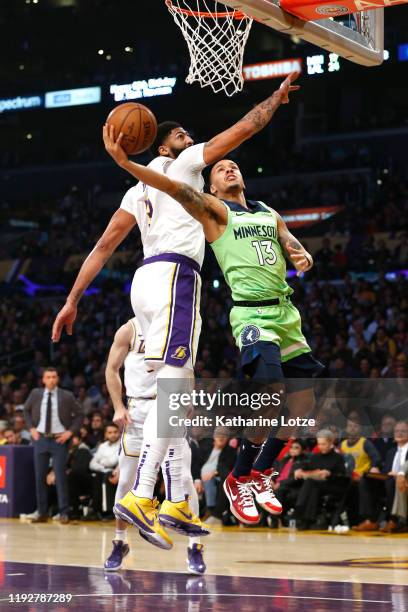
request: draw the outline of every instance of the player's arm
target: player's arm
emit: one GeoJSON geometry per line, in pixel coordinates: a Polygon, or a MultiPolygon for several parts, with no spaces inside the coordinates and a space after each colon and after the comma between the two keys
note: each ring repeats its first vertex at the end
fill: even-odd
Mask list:
{"type": "Polygon", "coordinates": [[[313,259],[311,255],[301,244],[290,231],[289,231],[285,222],[279,214],[275,211],[277,218],[277,224],[279,241],[284,251],[293,264],[297,271],[298,276],[302,273],[310,270],[313,266],[313,259]]]}
{"type": "Polygon", "coordinates": [[[298,90],[299,86],[291,85],[300,75],[296,72],[292,72],[283,82],[278,90],[264,101],[256,106],[233,126],[217,135],[204,145],[204,160],[207,166],[223,158],[229,153],[261,130],[269,123],[275,112],[281,105],[289,103],[289,93],[298,90]]]}
{"type": "Polygon", "coordinates": [[[62,332],[65,326],[68,334],[72,336],[72,329],[77,313],[77,305],[84,292],[99,273],[118,246],[125,238],[131,230],[137,224],[134,216],[122,209],[118,209],[114,214],[103,234],[96,244],[94,248],[82,265],[64,306],[58,314],[55,320],[52,331],[52,342],[59,342],[62,332]]]}
{"type": "Polygon", "coordinates": [[[103,129],[103,137],[106,149],[119,166],[126,170],[134,177],[145,184],[167,194],[180,203],[189,214],[202,224],[206,239],[210,242],[214,241],[223,233],[228,221],[227,212],[223,203],[217,198],[209,194],[202,193],[194,189],[185,183],[173,180],[166,175],[157,172],[151,168],[131,161],[121,146],[123,136],[121,132],[115,142],[114,131],[114,126],[105,125],[103,129]]]}
{"type": "Polygon", "coordinates": [[[120,427],[125,425],[131,421],[127,410],[123,403],[123,394],[122,381],[120,375],[120,370],[129,351],[133,333],[133,325],[129,322],[119,328],[115,335],[109,354],[105,371],[106,384],[112,401],[115,413],[112,421],[120,427]]]}

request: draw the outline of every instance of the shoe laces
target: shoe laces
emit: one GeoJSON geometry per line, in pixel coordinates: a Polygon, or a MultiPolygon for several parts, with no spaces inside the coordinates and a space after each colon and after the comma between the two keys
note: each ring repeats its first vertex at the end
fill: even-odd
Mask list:
{"type": "Polygon", "coordinates": [[[244,507],[249,507],[254,505],[253,494],[252,496],[251,486],[253,483],[252,481],[248,481],[244,483],[237,482],[238,493],[240,497],[240,504],[244,507]]]}
{"type": "Polygon", "coordinates": [[[273,472],[269,475],[262,473],[261,472],[261,476],[263,484],[268,493],[273,497],[275,497],[275,496],[272,485],[272,477],[279,474],[277,473],[279,472],[273,472]]]}

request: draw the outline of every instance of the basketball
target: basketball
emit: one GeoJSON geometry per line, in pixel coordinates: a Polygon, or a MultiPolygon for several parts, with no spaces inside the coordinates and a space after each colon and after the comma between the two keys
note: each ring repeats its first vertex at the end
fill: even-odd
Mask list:
{"type": "Polygon", "coordinates": [[[128,155],[134,155],[139,154],[147,150],[153,143],[157,133],[157,122],[153,113],[145,106],[138,103],[128,102],[118,106],[111,111],[107,118],[106,123],[114,126],[115,130],[115,140],[121,132],[124,134],[121,145],[128,155]]]}

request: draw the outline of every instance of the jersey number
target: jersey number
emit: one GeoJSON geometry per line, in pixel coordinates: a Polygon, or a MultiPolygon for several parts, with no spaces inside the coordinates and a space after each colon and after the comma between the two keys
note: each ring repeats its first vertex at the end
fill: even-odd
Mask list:
{"type": "Polygon", "coordinates": [[[153,207],[151,201],[148,199],[145,200],[146,214],[148,218],[148,224],[150,225],[152,219],[153,213],[153,207]]]}
{"type": "Polygon", "coordinates": [[[263,241],[252,241],[252,245],[256,250],[258,257],[260,265],[264,266],[266,264],[272,265],[276,263],[277,257],[275,252],[272,246],[272,241],[268,240],[263,241]]]}

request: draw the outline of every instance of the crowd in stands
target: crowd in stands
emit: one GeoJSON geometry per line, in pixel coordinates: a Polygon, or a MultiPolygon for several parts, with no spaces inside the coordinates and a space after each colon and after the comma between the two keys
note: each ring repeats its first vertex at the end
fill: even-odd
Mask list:
{"type": "MultiPolygon", "coordinates": [[[[24,403],[31,389],[39,385],[43,368],[51,363],[59,369],[60,386],[72,390],[85,416],[82,427],[72,441],[69,482],[73,516],[77,516],[83,500],[94,499],[94,515],[111,518],[111,513],[101,508],[100,483],[107,483],[108,499],[113,499],[116,476],[115,470],[119,433],[111,424],[113,411],[104,378],[106,358],[116,328],[131,316],[128,300],[120,286],[108,281],[99,294],[84,297],[79,306],[79,314],[72,337],[65,336],[57,346],[50,343],[50,329],[59,304],[55,298],[43,299],[10,296],[3,300],[0,310],[0,340],[4,348],[0,373],[0,442],[7,444],[29,444],[31,438],[24,425],[24,403]]],[[[293,280],[294,302],[300,308],[305,333],[316,357],[326,365],[327,375],[334,378],[387,379],[403,379],[407,377],[408,337],[407,322],[408,282],[404,279],[392,282],[380,276],[374,283],[345,276],[342,282],[293,280]]],[[[228,313],[230,302],[229,292],[222,282],[216,288],[211,278],[204,281],[202,309],[203,328],[196,368],[197,376],[203,378],[230,378],[237,374],[238,353],[229,328],[228,313]]],[[[280,474],[275,481],[276,493],[297,518],[301,527],[323,523],[320,504],[301,512],[302,500],[318,495],[303,473],[323,469],[314,453],[315,441],[297,440],[276,466],[280,474]],[[292,460],[297,456],[303,461],[295,477],[292,460]],[[289,486],[281,480],[291,472],[293,483],[289,486]],[[302,493],[303,480],[309,483],[302,493]],[[319,510],[313,520],[314,507],[319,510]]],[[[400,529],[402,518],[382,514],[385,503],[394,503],[384,481],[358,477],[359,461],[350,473],[350,466],[346,464],[340,479],[346,479],[349,498],[336,501],[336,485],[323,495],[324,506],[330,508],[333,500],[326,502],[327,495],[334,495],[336,508],[349,513],[350,524],[364,523],[368,528],[377,528],[386,518],[394,521],[394,529],[400,529]],[[353,512],[360,504],[360,514],[353,512]]],[[[199,463],[193,468],[204,511],[210,511],[215,519],[232,522],[220,485],[224,474],[232,465],[238,443],[235,439],[231,447],[226,432],[221,432],[213,447],[210,439],[197,440],[199,463]]],[[[390,450],[391,438],[400,435],[392,429],[404,429],[393,417],[385,420],[373,444],[383,446],[376,452],[368,441],[360,442],[362,435],[352,430],[359,417],[350,421],[333,441],[345,455],[362,453],[366,457],[362,474],[373,469],[393,471],[385,452],[390,450]]],[[[316,443],[323,457],[330,440],[316,443]]],[[[288,524],[292,517],[284,512],[283,521],[288,524]]],[[[52,472],[49,481],[52,490],[52,472]]]]}
{"type": "MultiPolygon", "coordinates": [[[[0,414],[12,417],[17,405],[21,405],[31,388],[36,385],[42,368],[51,362],[59,368],[62,386],[71,389],[85,404],[109,413],[109,400],[104,381],[104,364],[115,329],[132,315],[127,297],[118,283],[107,281],[101,288],[99,294],[84,297],[80,304],[73,337],[64,336],[59,344],[53,345],[50,341],[51,326],[61,300],[54,298],[29,298],[21,295],[5,296],[0,307],[0,339],[3,350],[0,363],[1,399],[0,414]]],[[[326,281],[311,281],[307,283],[297,279],[291,280],[294,291],[293,301],[301,311],[305,334],[317,358],[324,363],[332,377],[405,377],[407,373],[408,345],[407,313],[408,281],[401,277],[395,281],[388,281],[382,276],[372,282],[345,276],[341,283],[326,281]]],[[[196,367],[197,374],[202,377],[227,377],[236,374],[238,352],[229,327],[228,314],[231,302],[229,291],[222,281],[217,280],[218,286],[214,287],[214,280],[206,279],[202,294],[203,329],[196,367]]]]}
{"type": "MultiPolygon", "coordinates": [[[[301,529],[326,529],[340,531],[351,529],[360,532],[400,533],[408,531],[407,517],[408,497],[408,420],[398,420],[392,413],[384,413],[378,431],[369,439],[363,435],[361,414],[352,410],[347,416],[345,429],[340,431],[333,425],[328,424],[317,432],[315,438],[293,438],[289,440],[272,467],[270,486],[284,508],[279,517],[261,513],[261,523],[272,528],[280,526],[301,529]]],[[[82,427],[71,438],[67,472],[71,520],[113,520],[112,510],[118,477],[118,457],[120,433],[117,426],[104,420],[102,412],[94,411],[86,416],[82,427]]],[[[224,480],[233,467],[239,442],[226,427],[217,427],[212,439],[197,436],[190,439],[193,452],[192,473],[200,501],[200,510],[210,524],[236,525],[236,519],[230,514],[229,505],[222,486],[224,480]]],[[[0,427],[0,444],[29,444],[29,432],[25,429],[24,416],[18,411],[11,423],[0,427]]],[[[49,512],[57,517],[55,475],[51,465],[47,476],[49,512]]],[[[159,479],[156,490],[159,497],[163,496],[163,484],[159,479]]]]}
{"type": "MultiPolygon", "coordinates": [[[[68,477],[72,517],[80,516],[92,499],[92,517],[112,518],[109,508],[103,507],[100,491],[103,482],[111,502],[117,481],[116,462],[119,432],[112,424],[113,410],[104,379],[106,357],[116,329],[132,315],[125,285],[142,257],[138,233],[132,234],[119,250],[133,253],[131,259],[117,260],[106,280],[99,280],[92,292],[81,300],[74,335],[53,346],[49,338],[52,322],[72,279],[77,270],[62,271],[68,256],[88,253],[105,227],[112,210],[97,206],[102,189],[95,187],[91,195],[73,187],[55,204],[55,200],[30,203],[40,227],[36,231],[19,233],[18,241],[0,245],[0,258],[30,258],[29,278],[37,283],[58,284],[62,289],[28,297],[21,289],[4,285],[0,313],[0,342],[3,349],[0,362],[0,444],[30,444],[30,433],[25,429],[23,408],[31,389],[40,385],[43,368],[50,364],[58,368],[61,387],[72,390],[84,415],[83,425],[72,439],[68,477]]],[[[315,268],[304,280],[292,279],[293,301],[301,310],[304,332],[316,357],[326,366],[326,374],[331,378],[406,379],[408,363],[408,280],[402,275],[390,281],[385,272],[408,268],[408,189],[406,180],[395,175],[386,178],[374,189],[368,189],[355,178],[284,183],[271,195],[257,194],[279,209],[302,205],[337,204],[340,197],[347,209],[324,226],[324,240],[314,253],[315,268]],[[385,230],[393,244],[374,235],[385,230]]],[[[387,435],[379,430],[372,442],[352,430],[359,417],[348,421],[332,440],[326,431],[335,425],[325,422],[324,435],[314,441],[298,439],[286,448],[275,467],[279,473],[272,485],[284,505],[283,524],[296,520],[298,527],[344,523],[344,512],[350,524],[374,529],[392,519],[391,529],[403,529],[403,501],[392,498],[389,483],[399,482],[395,491],[404,492],[400,473],[386,481],[369,475],[394,470],[385,453],[376,448],[382,439],[389,452],[395,448],[390,440],[406,427],[388,418],[387,435]],[[331,459],[337,480],[325,489],[318,478],[308,476],[323,470],[326,455],[333,458],[338,449],[345,460],[343,469],[338,457],[331,459]],[[362,472],[355,456],[361,452],[367,458],[362,472]],[[357,467],[352,467],[347,457],[352,456],[357,467]],[[395,502],[399,514],[392,514],[395,502]]],[[[201,378],[229,378],[237,375],[239,356],[229,326],[230,294],[210,256],[203,272],[202,312],[203,326],[195,373],[201,378]]],[[[193,473],[202,502],[202,511],[227,524],[233,521],[220,484],[233,463],[239,441],[223,430],[212,439],[197,439],[193,473]]],[[[49,475],[51,506],[53,498],[53,471],[49,475]]],[[[2,202],[3,217],[11,205],[2,202]]],[[[271,527],[277,520],[268,519],[271,527]]]]}
{"type": "Polygon", "coordinates": [[[350,412],[344,432],[340,432],[331,427],[318,431],[316,440],[294,439],[284,451],[275,465],[277,473],[272,485],[284,509],[281,519],[284,525],[289,525],[289,521],[296,520],[298,529],[321,528],[349,528],[361,532],[380,531],[387,533],[407,531],[408,450],[408,420],[399,421],[390,414],[383,414],[380,428],[370,441],[362,433],[362,424],[359,414],[350,412]]]}
{"type": "MultiPolygon", "coordinates": [[[[324,206],[344,206],[342,210],[320,227],[296,230],[296,234],[305,241],[316,233],[325,237],[323,245],[314,253],[317,264],[313,273],[321,279],[342,277],[347,269],[355,272],[374,271],[393,271],[406,268],[408,263],[408,179],[397,174],[386,175],[380,186],[374,181],[375,177],[350,173],[345,175],[307,176],[294,180],[288,178],[270,185],[267,180],[249,182],[248,197],[261,199],[280,212],[294,208],[324,206]]],[[[119,205],[121,196],[132,183],[125,175],[121,190],[111,197],[111,206],[106,206],[106,188],[98,184],[87,190],[74,185],[65,191],[61,197],[34,198],[22,201],[0,200],[0,222],[3,226],[4,240],[0,246],[0,259],[31,258],[30,275],[36,282],[52,283],[70,278],[66,273],[60,274],[69,255],[87,255],[101,235],[115,209],[119,205]],[[31,229],[12,228],[7,225],[12,218],[26,222],[35,221],[36,226],[31,229]]],[[[129,267],[136,267],[141,246],[137,229],[124,242],[118,249],[134,253],[133,259],[115,263],[115,269],[129,272],[129,267]]]]}

